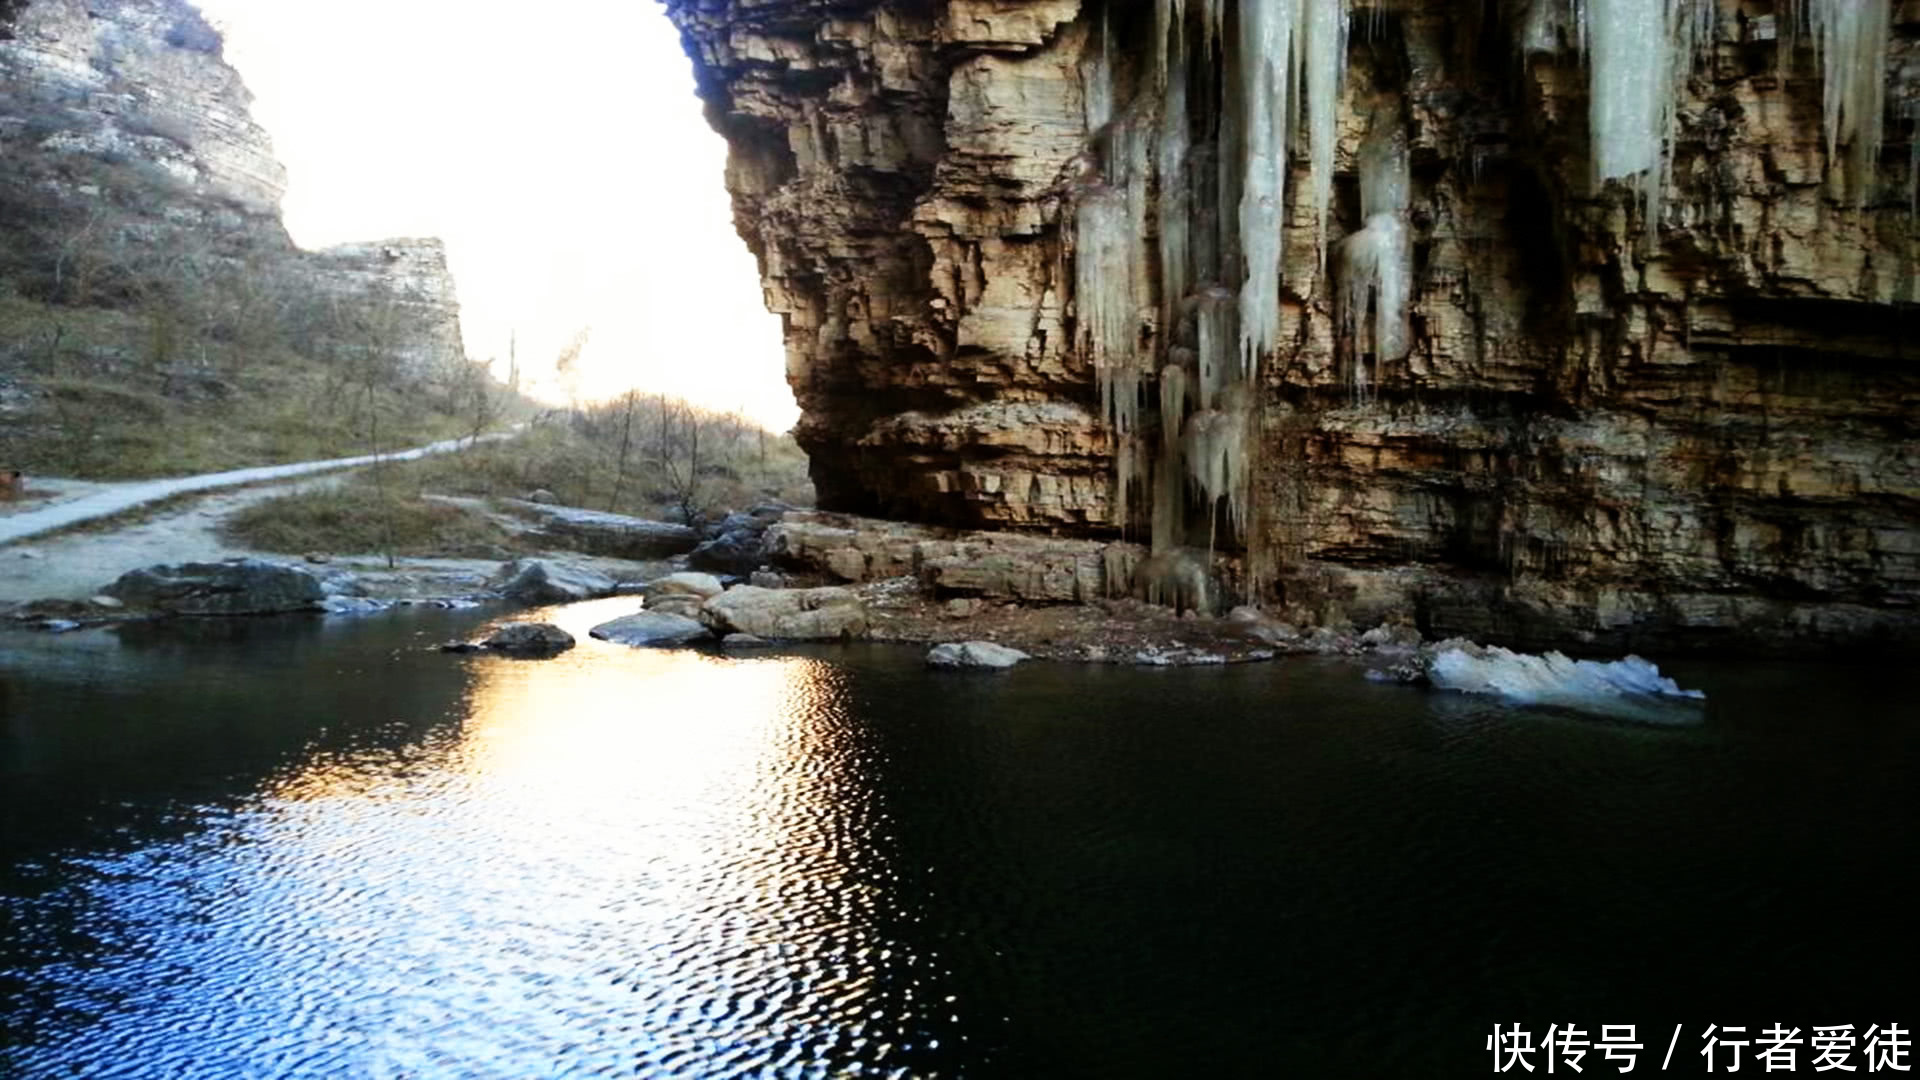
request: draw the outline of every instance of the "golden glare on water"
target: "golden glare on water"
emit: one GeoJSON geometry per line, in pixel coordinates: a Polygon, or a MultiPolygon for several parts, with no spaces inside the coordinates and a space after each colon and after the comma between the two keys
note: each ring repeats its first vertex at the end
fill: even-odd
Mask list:
{"type": "MultiPolygon", "coordinates": [[[[422,968],[443,967],[451,945],[470,981],[495,988],[524,980],[527,957],[594,970],[596,979],[570,986],[569,1012],[597,1019],[637,1008],[645,1061],[675,1062],[726,1031],[740,1075],[756,1075],[771,1053],[845,1055],[848,1047],[909,1045],[924,1018],[886,999],[873,965],[910,955],[885,929],[891,909],[885,816],[876,803],[862,728],[848,715],[843,673],[835,664],[804,657],[727,658],[683,650],[634,649],[591,640],[588,629],[639,607],[628,597],[537,612],[575,635],[579,647],[552,660],[463,657],[470,684],[458,711],[396,759],[392,753],[311,758],[261,799],[260,827],[276,837],[272,865],[255,868],[281,895],[335,897],[328,949],[333,962],[360,941],[404,936],[383,948],[422,968]],[[429,906],[408,898],[402,880],[444,882],[429,906]]],[[[303,943],[295,943],[271,965],[301,967],[303,943]]]]}

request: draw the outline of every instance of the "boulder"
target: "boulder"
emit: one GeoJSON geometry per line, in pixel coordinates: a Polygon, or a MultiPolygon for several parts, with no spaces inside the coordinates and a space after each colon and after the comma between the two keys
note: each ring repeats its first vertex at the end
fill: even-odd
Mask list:
{"type": "Polygon", "coordinates": [[[765,559],[764,537],[769,526],[779,519],[780,510],[764,514],[761,507],[751,514],[731,513],[711,530],[709,537],[689,554],[688,564],[697,569],[745,577],[755,571],[765,559]]]}
{"type": "Polygon", "coordinates": [[[592,638],[637,647],[676,647],[707,638],[710,632],[701,622],[683,616],[652,611],[644,611],[595,626],[589,632],[592,638]]]}
{"type": "Polygon", "coordinates": [[[530,558],[505,563],[488,583],[489,588],[508,599],[529,604],[565,603],[610,595],[616,591],[616,584],[611,578],[588,567],[562,561],[530,558]]]}
{"type": "Polygon", "coordinates": [[[484,648],[518,656],[553,656],[575,647],[575,640],[570,633],[550,623],[536,622],[509,622],[499,626],[480,643],[484,648]]]}
{"type": "Polygon", "coordinates": [[[255,559],[239,559],[213,563],[190,563],[153,566],[128,572],[101,592],[133,609],[170,614],[208,616],[267,614],[315,609],[327,594],[320,578],[304,567],[255,559]]]}
{"type": "Polygon", "coordinates": [[[706,601],[700,619],[719,634],[744,633],[775,640],[831,640],[864,636],[868,627],[866,611],[852,591],[837,587],[789,590],[774,590],[751,586],[738,586],[706,601]]]}
{"type": "Polygon", "coordinates": [[[752,634],[734,633],[724,637],[721,642],[722,647],[728,649],[746,649],[770,647],[773,643],[752,634]]]}
{"type": "Polygon", "coordinates": [[[721,594],[725,588],[718,578],[708,573],[686,571],[670,574],[647,583],[641,592],[650,600],[669,595],[692,595],[704,600],[721,594]]]}
{"type": "Polygon", "coordinates": [[[706,599],[689,593],[671,593],[655,597],[649,597],[646,602],[646,608],[650,611],[698,620],[706,599]]]}
{"type": "Polygon", "coordinates": [[[514,505],[538,520],[541,534],[572,549],[595,555],[634,560],[660,559],[687,553],[699,543],[699,533],[689,526],[571,507],[552,506],[526,501],[513,501],[514,505]]]}
{"type": "Polygon", "coordinates": [[[959,643],[945,643],[936,645],[929,651],[926,660],[928,667],[944,669],[1006,669],[1030,658],[1029,654],[1010,647],[987,641],[971,641],[959,643]]]}

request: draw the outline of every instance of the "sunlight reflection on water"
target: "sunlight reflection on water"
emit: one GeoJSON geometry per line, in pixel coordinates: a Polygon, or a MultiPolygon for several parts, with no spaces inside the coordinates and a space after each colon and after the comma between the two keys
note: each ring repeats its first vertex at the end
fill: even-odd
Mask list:
{"type": "Polygon", "coordinates": [[[137,1063],[156,1071],[305,1073],[523,1075],[609,1070],[741,1076],[879,1067],[895,1052],[933,1039],[931,963],[877,929],[889,894],[884,814],[869,791],[859,731],[849,723],[835,666],[812,658],[725,659],[686,652],[631,650],[586,639],[586,628],[635,606],[619,600],[553,612],[583,646],[548,663],[476,657],[461,720],[401,746],[317,756],[277,778],[253,801],[183,844],[145,848],[97,871],[95,925],[118,924],[133,934],[183,920],[196,928],[161,956],[137,955],[71,979],[120,1004],[78,1043],[55,1049],[50,1060],[137,1063]],[[140,999],[138,1023],[121,1022],[129,986],[140,999]]]}

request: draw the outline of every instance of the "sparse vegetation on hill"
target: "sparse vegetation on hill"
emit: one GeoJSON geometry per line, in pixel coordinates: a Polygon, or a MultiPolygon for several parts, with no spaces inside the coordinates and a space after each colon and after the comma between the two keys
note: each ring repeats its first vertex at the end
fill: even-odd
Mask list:
{"type": "Polygon", "coordinates": [[[656,519],[706,521],[771,500],[810,506],[812,490],[806,476],[806,458],[790,436],[772,434],[737,416],[707,412],[672,398],[634,394],[610,403],[537,416],[516,439],[483,444],[464,451],[363,470],[340,485],[264,500],[230,519],[226,526],[234,540],[265,551],[392,554],[401,556],[502,557],[526,547],[484,507],[512,509],[503,501],[545,492],[557,503],[656,519]],[[488,500],[480,506],[449,501],[444,496],[465,496],[488,500]]]}

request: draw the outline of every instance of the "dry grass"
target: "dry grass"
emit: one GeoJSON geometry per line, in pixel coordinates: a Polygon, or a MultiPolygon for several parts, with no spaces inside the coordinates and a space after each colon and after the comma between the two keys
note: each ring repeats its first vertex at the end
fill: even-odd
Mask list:
{"type": "Polygon", "coordinates": [[[260,550],[292,554],[316,551],[343,554],[390,554],[394,556],[500,558],[519,549],[512,534],[482,512],[402,492],[383,491],[364,475],[346,484],[280,496],[251,505],[227,520],[222,531],[232,540],[260,550]]]}
{"type": "Polygon", "coordinates": [[[349,373],[281,346],[269,346],[241,358],[229,347],[186,339],[165,364],[152,360],[151,322],[139,313],[112,309],[55,307],[16,296],[0,295],[0,406],[0,459],[34,474],[108,480],[183,475],[403,448],[470,433],[473,420],[419,385],[356,386],[349,373]]]}

